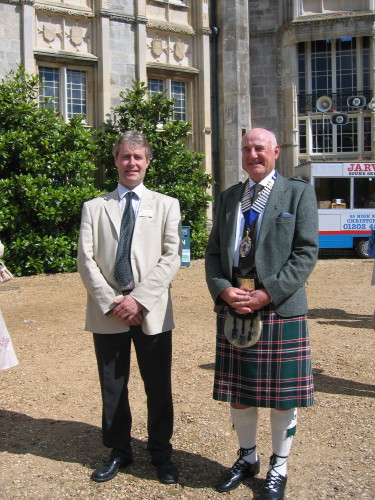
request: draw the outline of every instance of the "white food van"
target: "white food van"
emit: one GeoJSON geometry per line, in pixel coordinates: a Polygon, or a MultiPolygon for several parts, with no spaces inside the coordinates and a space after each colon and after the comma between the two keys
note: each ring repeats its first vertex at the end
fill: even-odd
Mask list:
{"type": "Polygon", "coordinates": [[[333,249],[354,248],[360,258],[367,258],[368,238],[375,226],[375,163],[361,161],[359,162],[354,161],[346,163],[342,162],[306,163],[295,168],[295,175],[307,181],[313,185],[317,196],[319,219],[319,248],[324,249],[333,249]]]}

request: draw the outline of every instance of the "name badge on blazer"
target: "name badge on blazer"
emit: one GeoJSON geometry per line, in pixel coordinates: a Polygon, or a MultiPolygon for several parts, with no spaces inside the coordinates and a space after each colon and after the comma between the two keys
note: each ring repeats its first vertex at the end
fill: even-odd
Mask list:
{"type": "Polygon", "coordinates": [[[147,217],[151,218],[153,215],[153,211],[150,209],[143,209],[138,212],[138,217],[147,217]]]}

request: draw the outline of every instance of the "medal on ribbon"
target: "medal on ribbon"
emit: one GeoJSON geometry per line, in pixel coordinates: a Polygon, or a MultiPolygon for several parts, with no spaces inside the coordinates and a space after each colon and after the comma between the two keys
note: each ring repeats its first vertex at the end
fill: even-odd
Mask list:
{"type": "Polygon", "coordinates": [[[243,238],[240,244],[239,251],[241,257],[246,257],[250,252],[252,244],[251,239],[249,236],[249,232],[250,228],[248,227],[246,230],[245,236],[243,238]]]}

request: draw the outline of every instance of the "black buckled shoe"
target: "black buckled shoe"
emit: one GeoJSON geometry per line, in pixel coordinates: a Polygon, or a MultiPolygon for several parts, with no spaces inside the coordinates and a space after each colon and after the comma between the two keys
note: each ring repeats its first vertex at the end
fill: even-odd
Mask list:
{"type": "Polygon", "coordinates": [[[130,458],[126,460],[122,460],[118,458],[110,458],[102,463],[91,475],[91,479],[96,482],[104,482],[113,479],[117,474],[120,468],[126,467],[126,466],[131,464],[134,461],[130,458]]]}
{"type": "Polygon", "coordinates": [[[245,478],[253,477],[260,473],[260,463],[259,458],[254,464],[250,464],[241,457],[248,455],[255,448],[249,449],[251,450],[241,449],[238,452],[240,457],[226,473],[222,477],[215,488],[219,492],[228,492],[238,487],[245,478]]]}
{"type": "Polygon", "coordinates": [[[164,484],[175,484],[178,482],[179,476],[178,470],[175,464],[169,459],[163,462],[155,464],[157,471],[157,476],[160,482],[164,484]]]}
{"type": "Polygon", "coordinates": [[[284,477],[276,472],[276,475],[271,475],[268,471],[266,481],[263,488],[260,496],[260,500],[281,500],[284,498],[284,494],[287,480],[287,476],[284,477]]]}

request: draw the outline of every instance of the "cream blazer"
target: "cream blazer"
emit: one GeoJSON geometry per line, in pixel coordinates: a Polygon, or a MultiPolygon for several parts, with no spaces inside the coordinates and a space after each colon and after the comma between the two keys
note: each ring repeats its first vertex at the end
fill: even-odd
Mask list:
{"type": "MultiPolygon", "coordinates": [[[[170,291],[171,281],[181,265],[181,222],[180,209],[178,200],[144,188],[136,219],[131,248],[131,261],[135,283],[135,287],[131,294],[144,308],[142,329],[145,334],[155,334],[170,330],[174,327],[172,305],[170,291]]],[[[78,270],[87,292],[86,329],[95,333],[119,333],[130,330],[127,325],[110,314],[114,299],[121,297],[121,292],[113,276],[115,260],[119,238],[121,219],[118,190],[112,192],[84,203],[82,211],[81,225],[78,249],[78,270]]]]}

